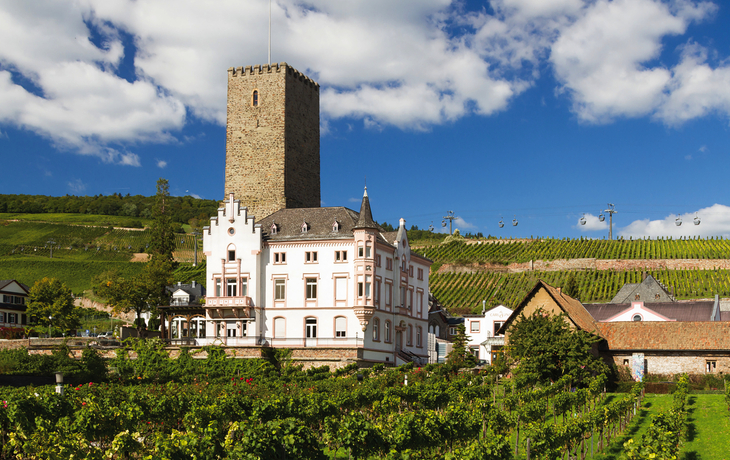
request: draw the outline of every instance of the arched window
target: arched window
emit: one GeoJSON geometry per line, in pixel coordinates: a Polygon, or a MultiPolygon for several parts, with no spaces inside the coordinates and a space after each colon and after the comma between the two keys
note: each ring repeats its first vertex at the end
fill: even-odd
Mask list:
{"type": "Polygon", "coordinates": [[[375,341],[379,341],[380,339],[379,334],[380,324],[380,320],[376,317],[373,321],[373,332],[372,330],[373,336],[373,340],[375,341]]]}
{"type": "Polygon", "coordinates": [[[422,347],[422,329],[419,325],[416,330],[416,346],[418,347],[422,347]]]}
{"type": "Polygon", "coordinates": [[[385,327],[384,332],[385,336],[384,341],[388,343],[392,342],[391,341],[391,324],[390,320],[385,322],[385,327]]]}
{"type": "Polygon", "coordinates": [[[227,249],[227,261],[232,262],[236,260],[236,249],[235,245],[231,244],[230,244],[227,249]]]}
{"type": "Polygon", "coordinates": [[[259,95],[258,90],[253,90],[252,97],[252,106],[256,107],[259,106],[259,95]]]}
{"type": "Polygon", "coordinates": [[[642,321],[642,318],[640,314],[635,314],[632,319],[632,321],[636,321],[637,322],[642,321]]]}
{"type": "Polygon", "coordinates": [[[407,344],[410,346],[412,346],[413,342],[412,343],[413,333],[413,328],[411,324],[408,324],[407,331],[407,344]]]}

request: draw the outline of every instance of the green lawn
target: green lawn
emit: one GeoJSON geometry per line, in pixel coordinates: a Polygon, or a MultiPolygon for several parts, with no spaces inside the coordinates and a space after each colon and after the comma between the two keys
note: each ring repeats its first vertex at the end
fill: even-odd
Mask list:
{"type": "MultiPolygon", "coordinates": [[[[730,460],[730,415],[722,394],[689,394],[687,401],[687,424],[684,443],[680,452],[680,460],[730,460]]],[[[659,395],[647,394],[645,400],[644,405],[626,432],[609,445],[604,455],[598,454],[594,456],[595,460],[619,460],[622,456],[624,442],[631,438],[639,441],[641,437],[646,431],[654,414],[671,407],[672,395],[659,395]]]]}
{"type": "Polygon", "coordinates": [[[687,460],[725,460],[730,459],[730,413],[724,400],[724,396],[720,394],[689,394],[687,404],[687,425],[685,441],[681,451],[680,459],[687,460]]]}

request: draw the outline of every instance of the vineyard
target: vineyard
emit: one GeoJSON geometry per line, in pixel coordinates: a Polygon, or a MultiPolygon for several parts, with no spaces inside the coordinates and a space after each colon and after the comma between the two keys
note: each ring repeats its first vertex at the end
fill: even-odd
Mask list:
{"type": "MultiPolygon", "coordinates": [[[[14,222],[0,222],[0,258],[50,258],[52,253],[54,259],[73,260],[129,261],[134,253],[144,253],[149,246],[151,235],[150,230],[133,230],[116,228],[74,225],[56,223],[14,222]]],[[[195,254],[195,237],[188,234],[176,234],[175,259],[180,262],[193,262],[195,254]]],[[[198,238],[198,259],[202,261],[202,241],[198,238]]]]}
{"type": "MultiPolygon", "coordinates": [[[[477,373],[461,372],[448,365],[430,365],[415,370],[412,365],[386,369],[382,364],[359,370],[355,364],[331,373],[328,367],[304,369],[287,364],[285,352],[270,359],[229,360],[221,348],[205,347],[205,356],[196,357],[184,348],[177,359],[171,359],[155,340],[133,344],[138,359],[130,360],[123,351],[109,363],[114,383],[86,383],[65,386],[63,395],[56,394],[52,387],[0,388],[0,458],[77,458],[94,459],[149,458],[314,459],[337,458],[374,459],[506,459],[527,457],[541,459],[596,457],[622,440],[621,434],[628,432],[635,414],[642,414],[643,388],[637,383],[628,394],[606,395],[604,374],[580,383],[568,374],[549,386],[517,389],[510,380],[500,380],[492,368],[477,373]]],[[[675,393],[672,411],[654,416],[652,428],[625,448],[629,458],[644,458],[655,449],[678,453],[686,394],[686,379],[675,393]]],[[[100,364],[93,350],[87,349],[82,361],[89,368],[100,364]]],[[[56,352],[55,359],[68,360],[56,352]]]]}
{"type": "MultiPolygon", "coordinates": [[[[588,270],[580,271],[525,272],[517,273],[431,273],[430,278],[430,288],[433,295],[453,313],[478,313],[482,307],[482,301],[486,299],[487,307],[501,304],[513,308],[528,294],[539,278],[553,286],[564,286],[571,273],[578,283],[580,293],[577,297],[584,303],[597,303],[610,301],[625,283],[638,283],[642,280],[640,271],[613,270],[588,270]]],[[[712,298],[717,294],[721,297],[730,297],[730,270],[668,270],[648,270],[647,272],[666,286],[669,290],[673,289],[677,299],[712,298]]]]}
{"type": "Polygon", "coordinates": [[[528,241],[492,240],[482,240],[478,243],[454,242],[447,244],[418,245],[418,241],[412,243],[416,251],[438,264],[449,263],[496,263],[503,264],[528,262],[532,260],[543,260],[548,261],[562,259],[591,258],[600,259],[723,259],[730,258],[730,240],[721,238],[695,239],[672,239],[602,240],[582,239],[539,239],[528,241]]]}

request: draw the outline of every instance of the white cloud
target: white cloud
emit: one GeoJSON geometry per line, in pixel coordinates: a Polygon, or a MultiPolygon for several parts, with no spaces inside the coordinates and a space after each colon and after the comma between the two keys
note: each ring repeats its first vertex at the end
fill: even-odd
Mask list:
{"type": "Polygon", "coordinates": [[[730,113],[730,90],[727,85],[730,75],[727,68],[711,69],[704,63],[706,56],[701,48],[695,45],[687,45],[680,63],[673,68],[655,62],[662,50],[662,40],[667,36],[684,34],[689,23],[707,18],[717,10],[716,6],[708,2],[697,3],[683,0],[667,3],[654,0],[600,0],[587,7],[580,18],[560,32],[560,36],[552,47],[550,59],[562,87],[572,98],[574,110],[583,121],[603,123],[618,117],[635,117],[652,115],[668,124],[678,124],[689,119],[702,116],[712,109],[730,113]]]}
{"type": "Polygon", "coordinates": [[[700,209],[695,212],[680,214],[682,224],[677,227],[676,222],[678,215],[674,214],[659,220],[637,220],[617,232],[626,239],[630,237],[637,238],[648,237],[652,238],[661,237],[670,237],[675,238],[701,236],[699,237],[721,236],[726,238],[730,237],[730,207],[719,204],[715,204],[709,207],[700,209]],[[693,222],[696,216],[700,218],[700,224],[695,226],[693,222]]]}
{"type": "MultiPolygon", "coordinates": [[[[474,114],[489,115],[506,109],[515,97],[533,85],[545,68],[554,71],[580,120],[605,123],[616,117],[652,116],[670,126],[713,113],[730,114],[730,66],[707,64],[707,50],[690,42],[683,44],[680,62],[672,68],[658,62],[664,38],[684,34],[689,23],[708,19],[718,8],[711,3],[676,0],[664,4],[656,0],[494,0],[487,11],[466,12],[459,0],[307,0],[278,0],[272,4],[273,61],[286,61],[321,83],[322,133],[331,132],[328,119],[355,118],[374,130],[389,126],[419,130],[474,114]]],[[[172,13],[167,0],[36,0],[32,2],[0,1],[0,43],[13,43],[0,49],[0,123],[30,130],[54,141],[56,146],[106,158],[108,148],[139,142],[171,142],[186,122],[188,114],[223,125],[226,118],[226,68],[265,63],[268,1],[248,1],[244,9],[238,0],[218,0],[215,7],[191,0],[178,0],[172,13]],[[122,31],[131,35],[136,51],[131,82],[119,75],[125,50],[122,31]]],[[[134,164],[133,158],[120,156],[116,163],[134,164]]]]}
{"type": "Polygon", "coordinates": [[[167,162],[163,160],[157,160],[157,167],[163,169],[167,166],[167,162]]]}
{"type": "Polygon", "coordinates": [[[597,216],[589,213],[582,216],[585,220],[585,224],[581,224],[581,220],[579,218],[574,228],[576,228],[582,231],[599,231],[608,230],[608,222],[599,220],[599,216],[597,216]]]}
{"type": "Polygon", "coordinates": [[[77,195],[82,193],[86,190],[86,186],[81,179],[77,179],[73,181],[70,181],[67,183],[68,187],[71,192],[72,193],[77,195]]]}

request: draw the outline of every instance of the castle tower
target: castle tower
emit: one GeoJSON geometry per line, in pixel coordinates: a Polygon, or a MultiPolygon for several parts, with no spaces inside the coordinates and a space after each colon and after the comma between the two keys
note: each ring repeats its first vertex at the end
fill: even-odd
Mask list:
{"type": "Polygon", "coordinates": [[[228,86],[225,195],[233,193],[243,206],[248,207],[248,215],[255,216],[259,220],[283,208],[320,207],[320,180],[319,85],[286,63],[228,69],[228,86]]]}

